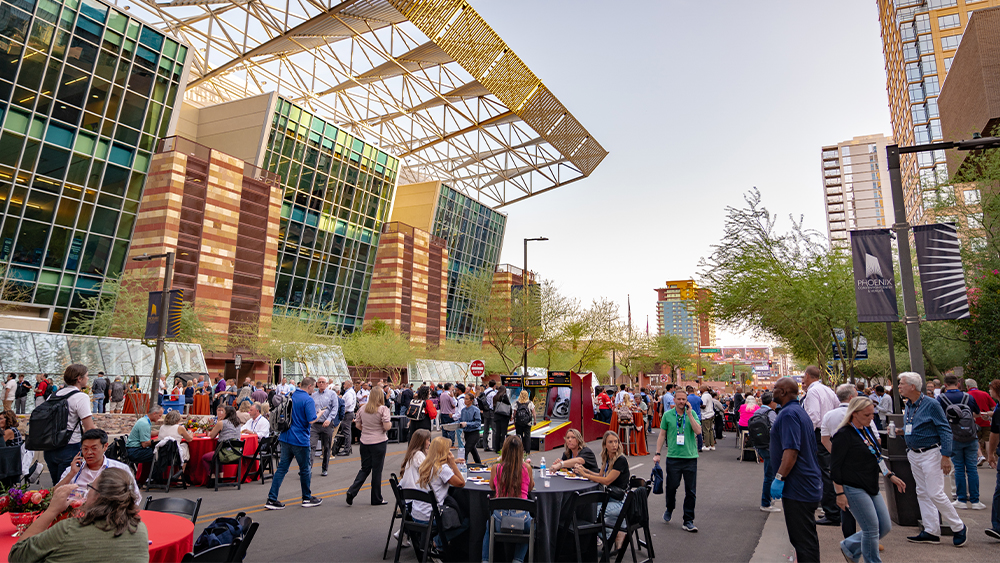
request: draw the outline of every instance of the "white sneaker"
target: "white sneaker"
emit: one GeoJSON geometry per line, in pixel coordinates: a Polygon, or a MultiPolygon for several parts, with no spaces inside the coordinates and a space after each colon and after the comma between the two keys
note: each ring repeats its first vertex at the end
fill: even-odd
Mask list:
{"type": "Polygon", "coordinates": [[[970,503],[968,504],[968,508],[972,510],[983,510],[987,508],[986,505],[980,502],[975,502],[977,503],[970,503]]]}
{"type": "Polygon", "coordinates": [[[956,500],[952,503],[955,508],[960,509],[965,509],[969,508],[969,503],[956,500]]]}
{"type": "Polygon", "coordinates": [[[773,506],[769,506],[767,507],[761,506],[759,511],[773,513],[777,512],[781,512],[781,509],[777,507],[773,506]]]}
{"type": "Polygon", "coordinates": [[[986,460],[985,456],[979,456],[977,463],[977,467],[979,467],[983,465],[983,464],[986,460]]]}

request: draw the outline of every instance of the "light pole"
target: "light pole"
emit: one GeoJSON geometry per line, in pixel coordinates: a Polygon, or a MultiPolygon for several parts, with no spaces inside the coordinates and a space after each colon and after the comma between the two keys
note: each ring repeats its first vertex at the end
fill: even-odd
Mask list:
{"type": "Polygon", "coordinates": [[[175,256],[173,252],[168,252],[161,254],[151,255],[145,254],[131,259],[135,261],[149,261],[160,258],[166,258],[163,286],[163,290],[161,294],[159,320],[154,358],[154,365],[152,375],[152,381],[150,389],[150,397],[148,409],[152,409],[156,404],[158,396],[158,382],[167,328],[168,318],[169,294],[171,287],[173,265],[175,256]]]}
{"type": "MultiPolygon", "coordinates": [[[[528,263],[528,242],[537,241],[546,241],[550,239],[543,237],[538,237],[536,238],[527,238],[523,239],[524,247],[522,276],[523,298],[529,297],[527,293],[529,284],[528,263]]],[[[523,346],[524,348],[522,361],[523,367],[523,377],[528,377],[528,318],[527,314],[523,320],[522,334],[523,346]]]]}
{"type": "MultiPolygon", "coordinates": [[[[919,327],[920,320],[916,305],[915,290],[909,240],[910,225],[907,221],[900,166],[900,155],[951,149],[966,150],[978,150],[994,148],[1000,148],[1000,138],[994,137],[982,138],[976,134],[972,140],[950,141],[911,146],[888,145],[886,149],[895,220],[893,228],[897,236],[900,277],[903,294],[904,320],[910,364],[910,370],[924,376],[924,365],[919,327]]],[[[901,398],[898,392],[898,373],[892,372],[894,413],[902,412],[901,398]]]]}

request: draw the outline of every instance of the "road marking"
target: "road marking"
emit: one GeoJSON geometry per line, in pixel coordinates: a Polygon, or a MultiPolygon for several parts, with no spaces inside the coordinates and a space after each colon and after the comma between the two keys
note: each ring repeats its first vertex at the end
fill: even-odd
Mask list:
{"type": "Polygon", "coordinates": [[[630,471],[632,471],[645,465],[644,463],[641,463],[634,466],[630,466],[630,471]]]}

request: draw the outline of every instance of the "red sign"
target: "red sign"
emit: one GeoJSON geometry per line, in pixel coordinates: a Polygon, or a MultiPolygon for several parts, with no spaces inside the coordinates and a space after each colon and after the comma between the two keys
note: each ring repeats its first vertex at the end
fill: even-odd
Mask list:
{"type": "Polygon", "coordinates": [[[473,360],[470,365],[470,371],[473,376],[478,377],[482,377],[485,372],[485,363],[481,360],[473,360]]]}

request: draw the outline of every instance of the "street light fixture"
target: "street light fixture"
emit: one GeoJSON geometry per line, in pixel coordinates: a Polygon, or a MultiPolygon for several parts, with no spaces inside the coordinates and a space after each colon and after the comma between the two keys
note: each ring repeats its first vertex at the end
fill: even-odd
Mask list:
{"type": "MultiPolygon", "coordinates": [[[[549,239],[545,237],[538,237],[534,238],[523,238],[524,244],[522,279],[523,294],[527,297],[528,283],[528,261],[527,256],[528,242],[539,241],[548,241],[549,239]]],[[[522,359],[523,369],[523,377],[528,377],[528,317],[526,316],[523,321],[522,337],[524,350],[522,359]]]]}
{"type": "Polygon", "coordinates": [[[172,251],[154,255],[145,254],[132,258],[133,261],[150,261],[161,258],[166,258],[163,286],[163,290],[161,294],[159,323],[154,356],[154,365],[152,375],[152,381],[150,389],[150,398],[147,413],[157,404],[158,392],[158,382],[167,328],[168,316],[169,294],[171,287],[172,273],[175,255],[172,251]]]}

